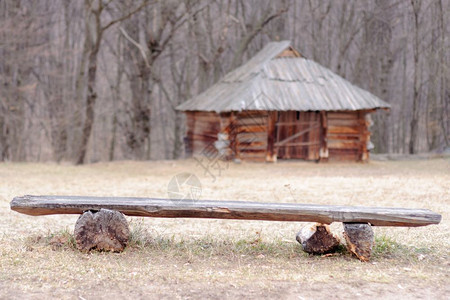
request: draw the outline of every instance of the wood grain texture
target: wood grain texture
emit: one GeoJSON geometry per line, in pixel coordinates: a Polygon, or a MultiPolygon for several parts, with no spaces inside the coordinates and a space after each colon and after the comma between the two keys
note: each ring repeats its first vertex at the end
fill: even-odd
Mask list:
{"type": "Polygon", "coordinates": [[[123,251],[128,242],[130,231],[125,217],[120,212],[106,209],[101,209],[97,212],[87,211],[80,216],[75,225],[74,235],[75,237],[77,248],[82,251],[88,251],[92,250],[122,252],[123,251]]]}
{"type": "Polygon", "coordinates": [[[366,262],[370,260],[371,255],[374,244],[374,234],[372,229],[370,225],[365,223],[344,223],[344,235],[347,245],[348,250],[356,256],[362,261],[366,262]]]}
{"type": "Polygon", "coordinates": [[[32,196],[28,195],[14,198],[10,204],[12,210],[29,215],[74,214],[81,214],[88,210],[110,209],[119,211],[126,215],[133,216],[161,217],[166,218],[204,218],[256,220],[317,222],[327,224],[334,222],[363,223],[369,223],[375,226],[404,226],[411,227],[422,226],[440,223],[441,215],[425,209],[416,209],[344,206],[320,205],[289,203],[269,203],[236,201],[188,200],[179,200],[148,198],[120,197],[59,196],[32,196]]]}
{"type": "Polygon", "coordinates": [[[338,237],[335,236],[331,231],[329,225],[325,224],[316,223],[314,224],[310,224],[305,226],[300,230],[296,236],[296,240],[301,244],[304,251],[308,253],[318,254],[322,254],[331,252],[336,249],[340,242],[338,237]]]}

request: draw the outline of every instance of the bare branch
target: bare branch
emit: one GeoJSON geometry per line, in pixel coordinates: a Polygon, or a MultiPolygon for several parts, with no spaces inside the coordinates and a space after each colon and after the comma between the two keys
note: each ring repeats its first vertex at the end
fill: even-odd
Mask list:
{"type": "Polygon", "coordinates": [[[151,3],[149,0],[143,0],[143,2],[136,8],[123,16],[111,21],[106,25],[101,28],[102,33],[103,32],[112,26],[117,23],[125,20],[132,16],[132,15],[136,13],[146,6],[151,3]]]}
{"type": "Polygon", "coordinates": [[[119,29],[125,38],[138,48],[145,62],[147,67],[150,68],[150,66],[147,53],[148,53],[147,48],[143,46],[130,37],[126,31],[121,27],[119,29]]]}

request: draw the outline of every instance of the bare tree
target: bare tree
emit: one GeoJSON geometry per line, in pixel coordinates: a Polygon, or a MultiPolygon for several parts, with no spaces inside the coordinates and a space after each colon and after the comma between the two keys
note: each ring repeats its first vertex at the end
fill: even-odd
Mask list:
{"type": "Polygon", "coordinates": [[[413,20],[414,25],[413,27],[414,37],[413,41],[414,69],[413,98],[412,109],[412,115],[410,125],[410,138],[408,152],[413,155],[416,151],[416,143],[418,132],[419,112],[420,100],[420,78],[419,53],[419,15],[421,8],[421,0],[411,0],[411,4],[413,13],[413,20]]]}
{"type": "Polygon", "coordinates": [[[258,10],[252,11],[250,7],[248,8],[251,12],[250,21],[245,21],[247,16],[245,14],[245,3],[241,0],[240,3],[242,8],[242,14],[244,22],[244,27],[245,29],[237,44],[236,50],[234,53],[233,59],[231,63],[231,68],[235,68],[239,66],[242,62],[244,55],[253,39],[262,31],[267,24],[278,17],[282,16],[287,10],[287,7],[283,7],[276,11],[272,11],[270,8],[270,3],[264,5],[260,5],[265,8],[262,11],[260,16],[257,15],[258,10]]]}
{"type": "Polygon", "coordinates": [[[139,11],[150,2],[145,0],[138,6],[133,8],[119,17],[109,21],[104,26],[102,23],[102,16],[105,10],[112,1],[103,2],[103,0],[85,0],[84,6],[85,16],[85,37],[81,62],[77,79],[76,96],[76,101],[81,103],[81,99],[85,99],[84,108],[85,112],[80,139],[77,140],[78,146],[78,150],[76,154],[76,164],[83,164],[86,154],[88,141],[91,134],[94,118],[94,110],[97,97],[96,88],[97,60],[104,32],[117,23],[126,20],[139,11]],[[86,85],[86,97],[82,97],[85,91],[84,87],[86,85]]]}

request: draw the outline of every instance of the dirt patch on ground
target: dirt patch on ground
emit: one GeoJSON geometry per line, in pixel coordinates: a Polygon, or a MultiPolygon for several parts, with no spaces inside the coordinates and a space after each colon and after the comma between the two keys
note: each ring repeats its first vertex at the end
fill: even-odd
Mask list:
{"type": "MultiPolygon", "coordinates": [[[[275,164],[256,164],[248,163],[224,165],[220,172],[214,170],[215,179],[193,160],[150,162],[117,162],[79,166],[48,164],[0,164],[0,298],[16,299],[37,298],[79,299],[104,298],[230,298],[342,299],[357,298],[412,298],[445,299],[450,292],[449,261],[450,230],[448,219],[450,215],[450,163],[447,158],[421,161],[378,161],[365,164],[282,162],[275,164]],[[333,256],[311,256],[304,253],[294,238],[302,223],[219,220],[129,218],[134,236],[132,245],[122,253],[97,253],[83,254],[74,249],[71,235],[77,216],[58,215],[54,216],[32,217],[10,211],[9,202],[15,195],[38,194],[167,197],[167,184],[173,176],[182,172],[192,172],[200,178],[202,186],[202,199],[218,199],[275,202],[290,202],[347,205],[392,206],[430,209],[443,215],[441,225],[418,228],[375,228],[376,244],[373,258],[370,263],[361,263],[343,249],[333,256]]],[[[342,232],[341,224],[331,224],[334,230],[342,232]]]]}

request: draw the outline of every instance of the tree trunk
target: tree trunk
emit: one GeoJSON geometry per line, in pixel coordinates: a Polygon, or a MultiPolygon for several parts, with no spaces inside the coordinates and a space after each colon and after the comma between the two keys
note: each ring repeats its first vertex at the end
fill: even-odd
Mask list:
{"type": "Polygon", "coordinates": [[[418,134],[418,125],[420,102],[420,86],[419,77],[420,79],[419,70],[419,32],[418,34],[419,26],[419,13],[421,4],[421,0],[411,0],[411,4],[413,9],[414,23],[414,86],[412,110],[412,116],[410,124],[410,134],[409,149],[409,153],[412,154],[416,153],[416,142],[418,134]]]}
{"type": "Polygon", "coordinates": [[[450,144],[449,135],[450,119],[449,112],[450,92],[447,91],[447,85],[450,78],[448,75],[450,72],[447,64],[445,59],[447,51],[443,49],[447,49],[445,44],[446,36],[444,21],[445,20],[443,7],[442,0],[437,1],[438,5],[439,18],[440,42],[440,53],[439,57],[440,65],[439,67],[440,71],[440,96],[442,104],[440,111],[440,124],[445,145],[447,148],[450,144]]]}
{"type": "Polygon", "coordinates": [[[76,149],[75,156],[75,163],[80,165],[84,163],[87,150],[87,146],[92,129],[94,118],[94,108],[97,95],[95,92],[96,79],[97,61],[97,55],[100,47],[101,31],[100,16],[101,12],[100,8],[102,4],[98,3],[98,7],[94,7],[93,1],[85,0],[84,8],[85,16],[85,36],[79,73],[77,78],[76,87],[76,100],[79,104],[79,108],[84,107],[85,116],[84,117],[84,123],[82,123],[82,117],[81,113],[76,113],[76,125],[81,127],[81,132],[74,140],[76,149]],[[87,62],[87,78],[85,78],[86,64],[87,62]],[[87,88],[87,93],[84,98],[84,93],[87,88]]]}
{"type": "Polygon", "coordinates": [[[122,213],[113,210],[101,209],[97,212],[87,211],[80,216],[76,223],[74,232],[77,248],[82,251],[88,251],[92,250],[121,252],[126,247],[130,233],[127,221],[122,213]]]}
{"type": "Polygon", "coordinates": [[[129,36],[124,42],[127,50],[123,52],[125,67],[128,71],[131,96],[128,114],[128,119],[125,123],[125,128],[126,146],[130,149],[132,159],[144,160],[150,158],[150,149],[145,147],[150,144],[151,128],[150,124],[151,120],[151,103],[152,91],[151,74],[153,66],[153,61],[150,54],[151,52],[148,46],[151,42],[151,34],[148,38],[149,40],[142,40],[142,36],[147,37],[148,33],[144,31],[148,28],[149,17],[143,18],[139,15],[128,20],[125,26],[126,32],[129,36]],[[132,40],[146,50],[145,58],[141,52],[141,49],[132,44],[132,40]]]}
{"type": "MultiPolygon", "coordinates": [[[[88,62],[87,87],[87,93],[85,103],[85,118],[81,134],[78,150],[76,154],[76,164],[82,164],[85,160],[89,140],[94,122],[95,110],[94,110],[97,97],[96,90],[97,57],[99,52],[104,32],[113,25],[130,17],[148,4],[148,1],[144,1],[135,9],[118,18],[111,21],[106,25],[102,26],[101,17],[105,7],[109,5],[101,1],[85,0],[85,36],[83,58],[87,56],[88,62]]],[[[83,63],[77,80],[78,88],[77,97],[81,97],[84,88],[83,84],[84,68],[83,63]]],[[[76,98],[79,102],[81,98],[76,98]]]]}
{"type": "Polygon", "coordinates": [[[182,124],[184,119],[183,117],[183,113],[179,111],[175,111],[175,120],[174,137],[174,141],[173,158],[176,159],[181,157],[183,148],[183,133],[182,128],[183,130],[183,126],[182,124]]]}
{"type": "Polygon", "coordinates": [[[97,97],[95,88],[96,83],[97,61],[98,47],[91,52],[89,56],[88,71],[87,94],[86,98],[85,115],[85,120],[83,126],[82,132],[81,141],[76,162],[78,164],[83,164],[85,160],[89,138],[91,134],[94,121],[95,113],[94,109],[97,97]]]}

